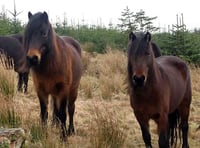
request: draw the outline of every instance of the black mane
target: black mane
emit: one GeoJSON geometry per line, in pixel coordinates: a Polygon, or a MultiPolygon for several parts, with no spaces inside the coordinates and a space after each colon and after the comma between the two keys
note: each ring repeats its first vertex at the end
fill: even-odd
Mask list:
{"type": "Polygon", "coordinates": [[[156,43],[152,42],[147,36],[148,33],[150,37],[150,33],[139,32],[133,33],[131,32],[129,36],[129,41],[130,39],[128,47],[128,55],[143,55],[146,51],[147,53],[147,49],[151,47],[154,54],[154,57],[158,57],[161,56],[160,48],[158,47],[156,43]]]}
{"type": "Polygon", "coordinates": [[[44,24],[49,25],[48,17],[45,11],[44,13],[41,12],[37,12],[39,13],[35,13],[33,16],[32,13],[30,17],[29,15],[29,21],[25,29],[24,36],[24,46],[26,51],[28,48],[29,42],[29,38],[30,40],[32,36],[35,31],[40,31],[43,25],[44,24]]]}

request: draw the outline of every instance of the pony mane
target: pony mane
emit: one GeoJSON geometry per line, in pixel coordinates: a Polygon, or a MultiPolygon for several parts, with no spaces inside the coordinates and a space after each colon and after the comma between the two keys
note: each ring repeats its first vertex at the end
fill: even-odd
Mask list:
{"type": "Polygon", "coordinates": [[[29,16],[29,21],[25,29],[24,36],[24,47],[27,52],[28,49],[29,39],[31,39],[31,37],[34,31],[40,29],[43,23],[46,23],[50,25],[48,18],[48,15],[46,19],[44,16],[44,13],[40,12],[39,12],[37,13],[36,13],[30,17],[29,16]]]}
{"type": "Polygon", "coordinates": [[[137,32],[133,34],[132,32],[129,36],[129,38],[130,42],[129,40],[128,50],[128,54],[129,56],[136,55],[141,55],[145,54],[146,51],[147,53],[147,48],[151,48],[152,51],[154,49],[152,49],[150,33],[147,32],[146,34],[143,32],[137,32]]]}

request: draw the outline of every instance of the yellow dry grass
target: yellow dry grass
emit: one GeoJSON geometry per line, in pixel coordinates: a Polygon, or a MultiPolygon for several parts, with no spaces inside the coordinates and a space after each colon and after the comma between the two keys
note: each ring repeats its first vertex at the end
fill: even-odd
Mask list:
{"type": "MultiPolygon", "coordinates": [[[[47,139],[43,139],[33,142],[31,139],[31,129],[35,126],[39,126],[39,117],[40,111],[39,102],[35,93],[31,76],[29,80],[28,94],[16,93],[12,100],[13,101],[6,101],[1,93],[0,95],[1,103],[0,107],[1,109],[6,106],[13,106],[15,110],[20,117],[22,122],[21,126],[25,129],[27,138],[26,143],[26,147],[41,148],[45,147],[52,148],[68,147],[71,148],[116,147],[129,148],[133,147],[135,148],[144,147],[144,143],[141,135],[141,131],[132,111],[126,89],[126,54],[119,51],[109,51],[105,54],[95,54],[83,53],[84,72],[79,89],[79,95],[76,103],[76,107],[74,119],[76,134],[73,136],[69,137],[67,143],[63,144],[59,139],[59,132],[55,129],[51,129],[50,127],[51,114],[49,118],[48,135],[47,139]],[[102,143],[105,137],[102,137],[102,132],[97,132],[101,128],[105,130],[106,128],[108,135],[104,136],[110,136],[114,142],[119,138],[122,138],[119,144],[114,146],[109,143],[102,143]],[[99,125],[105,121],[105,128],[99,125]],[[117,134],[112,135],[112,132],[117,134]],[[108,126],[110,124],[113,126],[108,126]]],[[[191,70],[193,97],[191,108],[189,126],[189,143],[191,148],[198,148],[200,145],[200,86],[199,88],[200,80],[200,68],[196,68],[192,67],[191,70]]],[[[156,126],[154,122],[150,122],[152,139],[152,143],[154,147],[158,147],[157,141],[158,137],[156,131],[156,126]]],[[[51,113],[51,105],[49,105],[49,112],[51,113]]],[[[17,77],[15,77],[15,82],[17,81],[17,77]]]]}

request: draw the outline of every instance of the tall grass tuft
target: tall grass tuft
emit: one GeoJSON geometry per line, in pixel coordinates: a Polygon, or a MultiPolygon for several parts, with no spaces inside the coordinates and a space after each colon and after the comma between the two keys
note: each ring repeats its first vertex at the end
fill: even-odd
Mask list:
{"type": "Polygon", "coordinates": [[[21,117],[17,114],[13,108],[5,107],[7,108],[3,109],[1,107],[0,112],[0,127],[6,127],[11,128],[20,127],[21,123],[21,117]]]}
{"type": "Polygon", "coordinates": [[[126,81],[126,58],[125,53],[121,52],[122,51],[113,50],[109,49],[105,54],[99,54],[95,55],[87,54],[87,52],[86,51],[83,55],[83,61],[85,64],[84,74],[81,80],[80,89],[85,98],[102,98],[106,100],[111,100],[111,99],[126,93],[126,85],[125,87],[126,81]]]}
{"type": "Polygon", "coordinates": [[[30,128],[30,139],[32,143],[35,143],[41,141],[45,139],[45,134],[44,130],[40,124],[32,124],[32,126],[30,128]]]}
{"type": "Polygon", "coordinates": [[[7,71],[4,67],[3,68],[1,64],[0,67],[0,71],[1,69],[0,78],[0,93],[5,97],[8,99],[12,99],[14,97],[15,93],[15,76],[14,69],[8,70],[7,71]]]}
{"type": "Polygon", "coordinates": [[[27,132],[26,145],[27,147],[36,148],[62,148],[64,142],[62,142],[60,135],[61,135],[61,131],[59,128],[53,127],[50,124],[52,123],[48,122],[46,126],[43,126],[40,121],[38,121],[32,118],[28,117],[28,118],[24,123],[26,127],[25,128],[25,129],[30,132],[27,132]]]}
{"type": "Polygon", "coordinates": [[[98,80],[96,77],[94,77],[86,75],[87,76],[82,77],[81,80],[80,87],[79,87],[81,91],[80,90],[81,95],[88,99],[91,98],[92,98],[99,93],[97,93],[99,87],[98,80]]]}
{"type": "Polygon", "coordinates": [[[102,105],[99,105],[95,104],[94,106],[90,108],[91,116],[91,123],[90,130],[91,132],[89,136],[90,140],[91,143],[94,148],[103,148],[101,147],[110,148],[119,148],[123,147],[125,140],[126,135],[125,134],[123,128],[123,123],[119,116],[116,115],[118,115],[117,112],[105,105],[105,103],[102,107],[104,108],[99,107],[102,105]]]}

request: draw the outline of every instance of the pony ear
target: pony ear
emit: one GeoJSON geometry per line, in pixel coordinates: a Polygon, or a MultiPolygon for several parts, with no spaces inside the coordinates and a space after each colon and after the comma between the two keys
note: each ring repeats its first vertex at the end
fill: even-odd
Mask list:
{"type": "Polygon", "coordinates": [[[46,23],[48,22],[48,15],[44,10],[43,14],[43,18],[46,23]]]}
{"type": "Polygon", "coordinates": [[[134,41],[136,38],[136,36],[132,31],[129,35],[129,40],[134,41]]]}
{"type": "Polygon", "coordinates": [[[28,18],[29,20],[32,16],[32,14],[29,10],[28,14],[28,18]]]}
{"type": "Polygon", "coordinates": [[[145,37],[147,40],[147,42],[151,41],[151,35],[148,31],[145,36],[145,37]]]}

